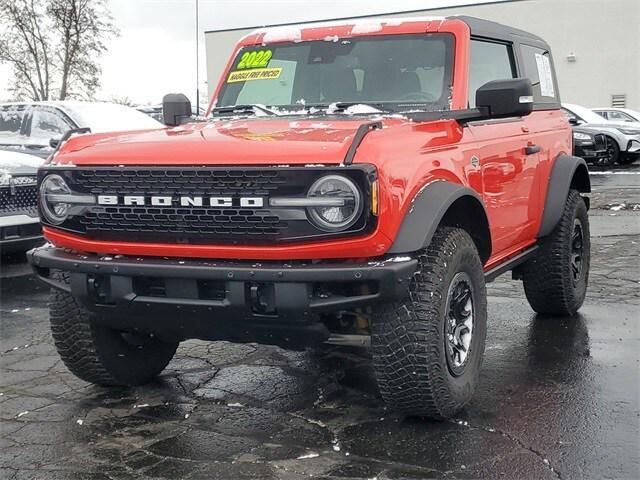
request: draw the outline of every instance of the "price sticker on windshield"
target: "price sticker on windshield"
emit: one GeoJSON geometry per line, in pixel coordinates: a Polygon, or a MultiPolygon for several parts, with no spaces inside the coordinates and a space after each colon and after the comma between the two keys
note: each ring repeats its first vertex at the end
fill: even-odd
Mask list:
{"type": "Polygon", "coordinates": [[[238,70],[260,68],[266,68],[268,64],[271,59],[273,54],[271,50],[258,50],[256,51],[246,52],[242,54],[241,58],[236,68],[238,70]]]}
{"type": "Polygon", "coordinates": [[[283,69],[279,67],[277,68],[266,68],[247,70],[236,71],[230,72],[227,83],[232,83],[256,80],[270,80],[279,78],[283,69]]]}

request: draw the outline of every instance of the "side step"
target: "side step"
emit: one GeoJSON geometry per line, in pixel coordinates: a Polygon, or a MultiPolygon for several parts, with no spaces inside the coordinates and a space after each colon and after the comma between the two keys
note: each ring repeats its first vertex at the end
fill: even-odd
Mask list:
{"type": "Polygon", "coordinates": [[[487,284],[493,281],[502,274],[512,270],[532,257],[538,249],[539,245],[535,245],[512,257],[504,263],[496,266],[485,272],[485,280],[487,284]]]}
{"type": "Polygon", "coordinates": [[[332,333],[328,339],[323,343],[334,345],[348,346],[361,347],[370,347],[371,343],[371,337],[368,335],[342,334],[332,333]]]}

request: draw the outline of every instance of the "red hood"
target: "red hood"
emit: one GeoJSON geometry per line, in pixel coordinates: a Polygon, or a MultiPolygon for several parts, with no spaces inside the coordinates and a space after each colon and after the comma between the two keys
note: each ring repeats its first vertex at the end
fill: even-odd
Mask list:
{"type": "Polygon", "coordinates": [[[326,164],[339,163],[343,160],[358,126],[370,120],[364,119],[334,120],[314,119],[295,120],[253,118],[249,119],[221,120],[209,123],[196,123],[168,129],[80,136],[74,138],[65,144],[56,156],[55,161],[60,164],[69,163],[76,165],[96,165],[193,164],[209,165],[224,164],[300,164],[319,163],[326,164]]]}
{"type": "MultiPolygon", "coordinates": [[[[223,120],[207,123],[196,123],[168,129],[77,136],[65,143],[54,157],[53,161],[58,164],[89,165],[241,165],[337,164],[343,161],[359,125],[372,121],[372,117],[362,118],[330,119],[319,118],[307,119],[276,119],[262,118],[223,120]]],[[[379,154],[385,157],[386,150],[399,148],[398,143],[416,142],[415,148],[439,147],[459,140],[458,125],[451,121],[442,121],[423,124],[414,124],[403,118],[384,118],[384,128],[370,133],[365,142],[369,160],[375,163],[379,154]],[[420,130],[420,135],[412,135],[405,129],[420,130]]]]}

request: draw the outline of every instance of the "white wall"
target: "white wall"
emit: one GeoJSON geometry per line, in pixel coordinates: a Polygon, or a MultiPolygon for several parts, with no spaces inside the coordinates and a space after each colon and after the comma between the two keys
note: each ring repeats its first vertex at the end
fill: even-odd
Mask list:
{"type": "MultiPolygon", "coordinates": [[[[540,36],[550,44],[554,56],[562,100],[591,107],[610,105],[612,94],[627,94],[627,107],[640,110],[640,0],[520,0],[502,3],[425,11],[421,14],[453,15],[464,14],[492,20],[525,30],[540,36]],[[568,62],[567,55],[575,53],[576,62],[568,62]]],[[[205,35],[207,58],[207,71],[210,96],[216,87],[218,79],[236,42],[252,29],[221,32],[212,32],[205,35]]]]}

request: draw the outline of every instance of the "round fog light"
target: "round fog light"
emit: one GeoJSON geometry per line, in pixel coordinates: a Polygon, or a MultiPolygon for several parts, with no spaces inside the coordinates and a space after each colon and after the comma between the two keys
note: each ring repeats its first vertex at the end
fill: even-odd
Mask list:
{"type": "Polygon", "coordinates": [[[54,197],[60,195],[67,195],[71,194],[71,190],[61,176],[56,174],[52,174],[45,177],[40,186],[40,201],[42,214],[45,220],[51,224],[58,225],[62,223],[67,219],[70,205],[67,203],[61,202],[54,197]]]}
{"type": "Polygon", "coordinates": [[[334,200],[332,199],[342,200],[342,205],[308,207],[308,214],[310,219],[319,229],[330,232],[342,231],[353,225],[357,220],[362,212],[362,200],[360,192],[357,186],[348,178],[338,175],[328,175],[317,180],[310,188],[307,195],[308,198],[334,200]]]}

